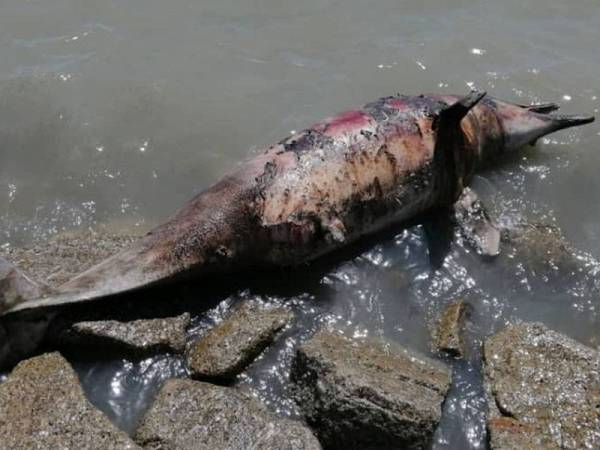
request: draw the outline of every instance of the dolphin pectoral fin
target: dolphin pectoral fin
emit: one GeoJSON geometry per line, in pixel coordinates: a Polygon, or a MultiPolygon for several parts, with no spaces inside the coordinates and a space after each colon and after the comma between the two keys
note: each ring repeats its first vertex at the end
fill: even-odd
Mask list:
{"type": "Polygon", "coordinates": [[[541,114],[546,114],[557,110],[561,107],[558,104],[554,103],[540,103],[542,104],[528,105],[519,105],[519,106],[532,112],[540,113],[541,114]]]}
{"type": "Polygon", "coordinates": [[[500,245],[501,233],[499,228],[491,218],[482,202],[474,191],[469,188],[465,188],[459,198],[454,205],[454,219],[464,238],[480,255],[487,256],[497,256],[500,252],[500,245]]]}
{"type": "Polygon", "coordinates": [[[423,225],[427,239],[429,258],[431,266],[435,269],[442,267],[443,263],[451,249],[454,238],[455,224],[452,218],[452,211],[446,207],[431,212],[425,218],[423,225]]]}

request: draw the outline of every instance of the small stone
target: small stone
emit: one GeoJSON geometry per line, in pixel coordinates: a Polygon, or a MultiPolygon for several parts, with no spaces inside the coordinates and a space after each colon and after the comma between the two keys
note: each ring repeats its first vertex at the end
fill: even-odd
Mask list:
{"type": "Polygon", "coordinates": [[[58,353],[50,353],[23,361],[16,366],[6,381],[0,384],[0,448],[7,449],[129,449],[139,448],[125,433],[116,428],[104,414],[91,405],[85,396],[76,374],[66,360],[58,353]]]}
{"type": "Polygon", "coordinates": [[[541,324],[523,323],[511,326],[484,342],[486,388],[489,396],[490,416],[488,423],[492,449],[533,448],[563,448],[567,449],[600,448],[600,353],[557,332],[550,330],[541,324]]]}
{"type": "Polygon", "coordinates": [[[443,364],[392,343],[367,339],[351,339],[337,332],[322,330],[299,348],[292,365],[291,376],[295,398],[310,425],[314,429],[323,445],[328,448],[363,449],[400,448],[415,449],[428,448],[441,416],[441,407],[450,384],[451,376],[450,370],[443,364]]]}
{"type": "Polygon", "coordinates": [[[458,301],[451,304],[445,308],[435,333],[434,340],[434,346],[435,350],[446,353],[452,356],[464,357],[465,353],[465,346],[462,333],[464,328],[464,321],[468,312],[469,305],[463,301],[458,301]]]}
{"type": "Polygon", "coordinates": [[[202,378],[233,378],[244,370],[263,350],[273,342],[276,336],[293,318],[293,313],[285,308],[270,308],[259,305],[253,302],[246,302],[239,307],[221,323],[209,330],[207,334],[192,344],[187,359],[188,366],[193,377],[202,378]]]}
{"type": "Polygon", "coordinates": [[[186,331],[190,323],[190,316],[188,312],[176,317],[146,320],[137,320],[128,322],[110,321],[98,321],[80,322],[73,325],[63,338],[63,342],[71,347],[76,346],[87,346],[100,347],[118,352],[120,351],[140,355],[161,352],[184,353],[186,341],[186,331]]]}
{"type": "Polygon", "coordinates": [[[144,416],[134,438],[145,449],[176,449],[181,450],[224,449],[235,450],[254,449],[309,450],[321,448],[318,441],[307,427],[298,422],[277,418],[271,414],[253,397],[235,388],[222,387],[199,381],[172,379],[165,382],[154,403],[144,416]]]}

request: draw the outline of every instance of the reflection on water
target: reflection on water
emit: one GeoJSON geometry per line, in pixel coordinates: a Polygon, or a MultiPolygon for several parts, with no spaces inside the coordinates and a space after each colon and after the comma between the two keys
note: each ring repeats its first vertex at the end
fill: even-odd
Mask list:
{"type": "MultiPolygon", "coordinates": [[[[0,244],[16,245],[47,237],[64,229],[110,222],[146,229],[230,169],[246,155],[336,111],[394,93],[444,92],[461,93],[474,86],[495,96],[518,102],[559,101],[566,112],[597,113],[600,103],[598,44],[600,4],[596,0],[466,1],[411,0],[370,2],[329,0],[285,1],[131,1],[5,0],[0,4],[0,195],[0,244]]],[[[446,303],[461,297],[473,305],[472,326],[475,341],[516,319],[541,321],[586,343],[600,343],[599,303],[600,209],[596,207],[600,184],[600,134],[597,124],[548,136],[532,148],[479,175],[473,185],[504,226],[533,221],[557,225],[580,252],[574,273],[537,268],[512,246],[495,261],[483,261],[456,238],[440,266],[431,266],[429,242],[424,225],[416,225],[327,271],[315,285],[296,279],[295,293],[266,295],[246,290],[224,301],[219,308],[195,319],[193,333],[199,334],[224,315],[233,302],[258,295],[264,301],[291,304],[298,317],[298,322],[239,379],[283,416],[298,414],[287,394],[285,381],[294,347],[323,322],[352,326],[357,334],[380,335],[429,353],[429,326],[446,303]]],[[[130,430],[163,379],[186,374],[180,359],[161,356],[144,360],[76,364],[89,397],[123,427],[130,430]]],[[[485,441],[480,373],[477,363],[452,362],[455,380],[436,439],[437,447],[481,447],[485,441]]]]}
{"type": "Polygon", "coordinates": [[[133,433],[141,411],[145,411],[150,405],[162,383],[165,379],[188,376],[182,360],[166,355],[162,355],[138,361],[118,360],[88,363],[75,362],[74,367],[78,373],[86,394],[90,401],[107,414],[110,419],[117,423],[120,427],[128,432],[133,433]]]}
{"type": "Polygon", "coordinates": [[[456,362],[453,366],[452,385],[444,403],[442,419],[434,437],[434,449],[454,449],[461,448],[480,449],[485,448],[486,438],[486,416],[487,408],[481,374],[481,366],[474,366],[472,362],[456,362]]]}

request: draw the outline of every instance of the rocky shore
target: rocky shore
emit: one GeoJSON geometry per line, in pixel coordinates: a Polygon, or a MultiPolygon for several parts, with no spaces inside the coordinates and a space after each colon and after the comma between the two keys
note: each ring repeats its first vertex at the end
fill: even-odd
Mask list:
{"type": "Polygon", "coordinates": [[[67,361],[59,353],[49,353],[19,363],[13,370],[7,380],[0,384],[0,449],[47,449],[54,448],[77,449],[132,449],[138,447],[129,436],[117,429],[103,413],[98,410],[86,399],[76,374],[67,361]]]}
{"type": "Polygon", "coordinates": [[[523,323],[511,326],[486,341],[484,346],[485,366],[485,380],[487,385],[489,414],[488,425],[492,450],[519,448],[524,449],[556,448],[567,449],[591,449],[600,448],[600,353],[538,323],[523,323]]]}
{"type": "MultiPolygon", "coordinates": [[[[248,449],[426,449],[431,448],[452,381],[452,362],[473,357],[483,361],[483,376],[489,412],[487,418],[488,445],[491,450],[600,448],[600,352],[538,323],[514,323],[484,339],[474,352],[467,348],[463,334],[473,305],[457,299],[442,310],[432,337],[432,354],[426,355],[385,338],[353,337],[343,325],[325,326],[294,346],[287,386],[300,414],[292,420],[280,417],[251,392],[239,384],[239,377],[298,320],[290,308],[249,301],[239,303],[221,320],[198,337],[190,331],[192,322],[189,312],[175,317],[127,321],[106,320],[71,323],[55,344],[68,358],[84,347],[88,354],[133,358],[168,352],[185,361],[189,378],[166,380],[131,435],[119,430],[105,415],[88,401],[71,363],[57,352],[45,354],[20,362],[0,384],[0,449],[31,449],[45,448],[248,449]]],[[[576,262],[553,228],[530,225],[509,239],[539,272],[550,272],[559,267],[571,273],[576,262]]],[[[72,258],[66,269],[32,271],[49,284],[60,282],[83,255],[60,239],[51,244],[62,261],[72,258]]],[[[38,254],[32,250],[12,253],[21,263],[38,254]]],[[[104,238],[111,251],[128,240],[104,238]]],[[[101,245],[95,254],[101,259],[104,251],[101,245]]]]}
{"type": "MultiPolygon", "coordinates": [[[[332,449],[428,449],[441,418],[442,406],[451,382],[451,370],[446,364],[392,342],[380,339],[347,337],[344,329],[323,328],[296,349],[290,375],[292,394],[302,414],[302,421],[282,419],[274,415],[249,392],[237,386],[223,386],[191,379],[172,379],[165,382],[131,437],[121,431],[86,399],[76,374],[60,353],[49,353],[20,362],[0,386],[0,448],[131,448],[166,449],[231,448],[332,449]]],[[[490,449],[597,448],[600,444],[600,353],[540,324],[522,323],[509,326],[484,342],[484,370],[489,412],[487,423],[490,449]]],[[[201,347],[208,360],[229,362],[225,366],[240,370],[277,338],[277,333],[293,316],[283,308],[266,308],[254,304],[238,309],[199,340],[187,344],[188,362],[200,357],[194,348],[201,347]],[[257,334],[249,333],[247,329],[251,324],[259,324],[257,334]],[[237,337],[224,345],[224,335],[237,337]],[[211,337],[211,331],[221,338],[211,337]]],[[[180,335],[190,321],[188,315],[175,318],[124,323],[114,321],[76,325],[70,339],[81,337],[87,346],[96,345],[100,350],[109,340],[115,351],[142,352],[158,342],[176,352],[184,351],[180,335]],[[168,339],[168,329],[173,329],[174,338],[168,339]]],[[[451,305],[441,322],[444,327],[460,318],[456,305],[451,305]]],[[[191,369],[190,376],[197,377],[197,372],[191,369]]]]}

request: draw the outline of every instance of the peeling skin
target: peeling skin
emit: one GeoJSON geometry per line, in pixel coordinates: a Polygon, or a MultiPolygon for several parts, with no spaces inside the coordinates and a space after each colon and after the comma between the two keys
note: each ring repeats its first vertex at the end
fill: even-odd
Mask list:
{"type": "Polygon", "coordinates": [[[304,263],[391,225],[404,221],[434,206],[451,205],[482,162],[492,160],[507,149],[506,142],[517,142],[506,133],[516,131],[522,141],[524,127],[538,127],[524,134],[530,137],[593,120],[588,118],[558,124],[549,129],[550,116],[488,98],[483,99],[454,127],[444,127],[446,133],[440,139],[440,112],[456,102],[460,97],[432,95],[414,97],[398,95],[383,98],[357,109],[331,117],[270,147],[194,198],[168,221],[143,237],[130,248],[95,266],[61,286],[50,297],[23,302],[7,312],[10,316],[18,311],[87,300],[119,294],[183,276],[201,277],[216,273],[225,273],[262,265],[286,266],[304,263]],[[541,121],[545,124],[543,129],[536,125],[541,121]]]}

